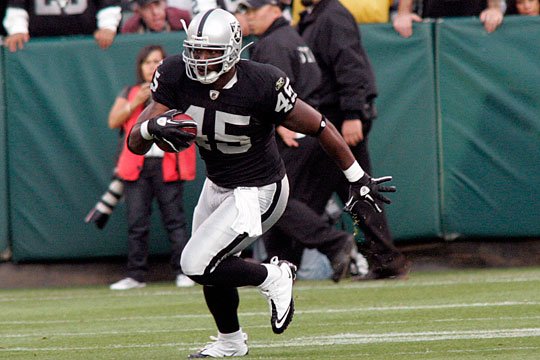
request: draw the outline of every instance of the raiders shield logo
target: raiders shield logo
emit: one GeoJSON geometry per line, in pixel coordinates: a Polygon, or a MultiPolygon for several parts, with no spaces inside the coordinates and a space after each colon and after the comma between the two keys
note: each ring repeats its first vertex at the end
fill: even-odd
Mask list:
{"type": "Polygon", "coordinates": [[[283,77],[280,77],[276,82],[275,86],[275,90],[278,91],[282,88],[285,83],[285,81],[283,77]]]}
{"type": "Polygon", "coordinates": [[[238,23],[235,22],[230,24],[234,42],[238,44],[239,43],[241,42],[242,38],[242,34],[241,29],[238,23]]]}
{"type": "Polygon", "coordinates": [[[219,92],[219,91],[214,90],[210,90],[209,95],[212,100],[216,100],[218,97],[220,93],[219,92]]]}

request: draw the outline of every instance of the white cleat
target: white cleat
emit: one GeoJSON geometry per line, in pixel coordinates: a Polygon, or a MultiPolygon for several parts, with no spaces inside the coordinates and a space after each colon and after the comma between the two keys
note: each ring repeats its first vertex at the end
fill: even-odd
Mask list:
{"type": "Polygon", "coordinates": [[[226,340],[222,338],[218,335],[218,337],[211,336],[210,338],[214,341],[206,345],[203,349],[196,353],[192,354],[187,357],[190,359],[196,358],[221,357],[231,357],[236,356],[238,357],[247,355],[249,350],[247,344],[247,340],[248,338],[246,333],[242,333],[243,340],[226,340]]]}
{"type": "Polygon", "coordinates": [[[128,277],[128,278],[123,279],[111,285],[110,284],[110,289],[113,290],[128,290],[138,288],[142,288],[146,286],[146,283],[142,282],[140,282],[132,278],[128,277]]]}
{"type": "Polygon", "coordinates": [[[273,333],[280,334],[284,332],[292,320],[294,312],[294,301],[292,291],[293,285],[296,275],[297,267],[293,264],[285,260],[279,261],[276,256],[271,259],[270,263],[279,267],[281,271],[281,277],[264,288],[260,286],[260,291],[267,299],[269,303],[271,311],[271,322],[273,333]]]}

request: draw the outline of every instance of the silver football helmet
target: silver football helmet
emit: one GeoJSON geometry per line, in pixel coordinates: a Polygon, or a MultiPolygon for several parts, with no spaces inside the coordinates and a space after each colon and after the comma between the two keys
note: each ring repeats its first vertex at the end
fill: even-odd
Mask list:
{"type": "Polygon", "coordinates": [[[196,15],[192,20],[188,28],[184,25],[186,32],[186,39],[184,42],[183,59],[186,65],[186,71],[187,75],[190,79],[198,81],[204,84],[209,84],[215,82],[220,76],[228,71],[240,60],[240,55],[242,50],[242,36],[241,27],[237,19],[230,13],[222,9],[216,8],[196,15]],[[210,59],[198,59],[195,55],[195,51],[200,49],[205,50],[216,50],[224,52],[221,56],[210,59]],[[207,67],[222,64],[220,71],[209,71],[207,67]]]}

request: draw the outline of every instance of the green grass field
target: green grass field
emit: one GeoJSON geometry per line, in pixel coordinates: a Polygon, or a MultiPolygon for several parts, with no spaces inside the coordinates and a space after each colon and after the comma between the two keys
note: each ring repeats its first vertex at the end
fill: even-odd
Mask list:
{"type": "MultiPolygon", "coordinates": [[[[270,327],[267,303],[254,287],[241,289],[240,319],[244,330],[249,335],[250,359],[364,359],[375,360],[442,359],[446,360],[495,359],[540,360],[540,268],[500,269],[433,272],[413,272],[407,281],[342,282],[337,285],[329,281],[298,281],[295,286],[296,314],[288,330],[283,335],[274,335],[270,327]]],[[[216,330],[202,298],[201,287],[178,289],[171,283],[159,283],[143,289],[124,292],[113,292],[104,287],[0,290],[0,359],[94,359],[182,359],[202,346],[216,330]]]]}

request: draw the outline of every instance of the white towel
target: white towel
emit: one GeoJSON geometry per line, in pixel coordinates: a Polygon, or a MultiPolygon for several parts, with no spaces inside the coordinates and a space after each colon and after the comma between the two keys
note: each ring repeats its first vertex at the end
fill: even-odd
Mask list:
{"type": "Polygon", "coordinates": [[[251,237],[262,235],[262,228],[260,210],[258,192],[258,187],[239,187],[234,189],[235,204],[238,211],[238,214],[231,227],[234,231],[240,234],[246,233],[251,237]]]}

